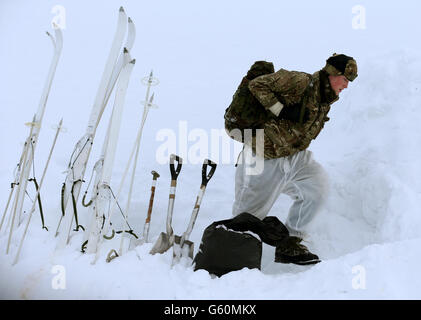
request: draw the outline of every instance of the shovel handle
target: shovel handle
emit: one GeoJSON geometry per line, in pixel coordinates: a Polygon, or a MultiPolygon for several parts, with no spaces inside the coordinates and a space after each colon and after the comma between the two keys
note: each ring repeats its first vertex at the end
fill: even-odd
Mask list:
{"type": "Polygon", "coordinates": [[[182,158],[176,155],[172,154],[170,156],[170,166],[171,176],[173,181],[177,180],[177,178],[181,170],[182,164],[182,158]],[[174,163],[176,160],[177,162],[177,168],[175,168],[174,163]]]}
{"type": "Polygon", "coordinates": [[[189,237],[191,233],[197,218],[200,207],[206,188],[207,184],[212,177],[216,169],[217,164],[209,159],[205,159],[203,164],[202,171],[202,184],[194,206],[192,214],[186,232],[182,236],[180,242],[181,247],[183,247],[184,243],[189,237]],[[207,175],[207,166],[211,167],[210,171],[207,175]]]}
{"type": "Polygon", "coordinates": [[[217,165],[216,163],[208,159],[205,159],[202,168],[202,185],[204,185],[205,187],[212,177],[216,169],[217,165]],[[211,169],[207,175],[207,168],[208,166],[212,168],[211,169]]]}
{"type": "Polygon", "coordinates": [[[151,190],[151,194],[149,204],[147,215],[147,217],[145,221],[145,223],[150,223],[151,220],[152,210],[154,200],[155,190],[155,186],[152,186],[151,190]]]}

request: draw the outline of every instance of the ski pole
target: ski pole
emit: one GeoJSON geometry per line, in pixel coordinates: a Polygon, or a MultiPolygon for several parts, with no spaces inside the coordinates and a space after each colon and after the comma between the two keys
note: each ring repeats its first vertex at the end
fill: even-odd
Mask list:
{"type": "Polygon", "coordinates": [[[9,195],[7,203],[3,214],[2,219],[0,223],[0,231],[1,231],[5,218],[10,202],[13,195],[14,189],[14,185],[12,182],[12,185],[9,195]]]}
{"type": "Polygon", "coordinates": [[[13,265],[15,265],[18,261],[21,249],[30,223],[32,215],[35,210],[35,209],[37,202],[36,200],[39,196],[40,192],[46,173],[52,154],[60,131],[61,131],[63,119],[61,119],[58,125],[56,132],[47,160],[41,179],[32,207],[29,213],[29,215],[25,228],[24,232],[22,236],[16,256],[13,265]]]}
{"type": "Polygon", "coordinates": [[[149,229],[150,225],[152,210],[154,200],[156,184],[157,180],[160,176],[157,172],[153,171],[152,170],[153,180],[151,189],[151,193],[149,205],[147,216],[144,227],[143,233],[144,237],[144,241],[147,242],[148,240],[149,229]]]}
{"type": "MultiPolygon", "coordinates": [[[[152,70],[147,80],[147,87],[146,98],[144,102],[144,109],[141,124],[139,128],[138,133],[136,137],[135,144],[136,151],[135,152],[134,160],[131,177],[128,195],[125,212],[127,218],[130,210],[131,198],[133,186],[136,170],[138,159],[139,152],[140,148],[140,143],[143,131],[144,126],[150,107],[156,106],[152,104],[154,96],[154,93],[149,100],[149,96],[150,86],[158,84],[158,81],[155,77],[154,79],[152,70]]],[[[121,255],[121,249],[120,252],[121,255]]]]}
{"type": "MultiPolygon", "coordinates": [[[[127,221],[130,208],[131,200],[134,181],[138,159],[139,152],[140,148],[140,143],[143,131],[144,126],[148,113],[150,107],[154,106],[153,103],[154,93],[149,100],[149,95],[150,87],[158,83],[158,82],[153,76],[152,70],[148,78],[147,86],[148,86],[146,94],[146,98],[144,102],[144,109],[141,123],[135,143],[136,149],[134,160],[131,177],[128,195],[125,211],[125,218],[127,221]],[[153,81],[156,80],[156,82],[153,81]]],[[[121,256],[123,253],[123,234],[121,234],[120,248],[119,252],[121,256]]]]}

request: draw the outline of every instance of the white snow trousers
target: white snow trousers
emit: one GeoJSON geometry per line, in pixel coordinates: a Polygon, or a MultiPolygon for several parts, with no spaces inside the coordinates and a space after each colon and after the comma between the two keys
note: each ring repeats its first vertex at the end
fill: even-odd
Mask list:
{"type": "Polygon", "coordinates": [[[308,150],[304,150],[291,156],[274,159],[261,159],[261,165],[259,169],[252,173],[251,167],[257,168],[259,166],[252,163],[257,159],[251,160],[250,156],[256,157],[251,152],[250,148],[246,146],[241,153],[236,171],[235,182],[235,200],[233,206],[233,215],[235,216],[243,212],[247,212],[255,216],[260,219],[264,219],[281,193],[288,194],[294,201],[290,209],[285,225],[289,230],[291,235],[301,235],[305,234],[305,228],[321,208],[327,196],[328,188],[328,180],[327,175],[321,165],[316,162],[312,156],[312,152],[308,150]]]}

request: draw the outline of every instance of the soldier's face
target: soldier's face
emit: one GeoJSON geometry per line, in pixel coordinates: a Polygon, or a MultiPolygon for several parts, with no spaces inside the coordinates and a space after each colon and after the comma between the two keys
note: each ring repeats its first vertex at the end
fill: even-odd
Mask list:
{"type": "Polygon", "coordinates": [[[348,79],[343,75],[338,76],[334,76],[330,75],[329,78],[330,84],[332,88],[336,94],[337,96],[343,90],[348,87],[348,83],[349,83],[348,79]]]}

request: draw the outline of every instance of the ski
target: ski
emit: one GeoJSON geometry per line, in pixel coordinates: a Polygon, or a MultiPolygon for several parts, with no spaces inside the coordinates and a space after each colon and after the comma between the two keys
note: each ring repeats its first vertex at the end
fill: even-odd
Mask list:
{"type": "Polygon", "coordinates": [[[33,202],[31,210],[30,209],[29,214],[25,228],[14,260],[13,265],[15,265],[18,261],[23,244],[24,240],[26,236],[29,225],[34,211],[37,203],[37,200],[36,200],[39,196],[48,167],[54,149],[57,141],[58,136],[62,128],[62,126],[63,120],[61,119],[56,130],[55,136],[51,147],[41,178],[40,183],[37,189],[37,193],[33,202]]]}
{"type": "MultiPolygon", "coordinates": [[[[103,230],[108,229],[102,224],[110,214],[109,210],[112,199],[112,191],[110,185],[116,150],[121,123],[123,108],[128,85],[131,73],[135,64],[135,60],[134,59],[125,65],[118,81],[112,117],[110,120],[109,133],[106,141],[104,141],[106,152],[104,158],[100,177],[98,185],[94,186],[97,192],[91,212],[95,216],[94,223],[91,227],[87,247],[87,253],[97,253],[99,252],[98,248],[102,241],[103,230]]],[[[128,53],[126,58],[130,59],[130,55],[128,53]]]]}
{"type": "MultiPolygon", "coordinates": [[[[28,137],[25,141],[19,162],[16,167],[14,173],[14,180],[11,184],[11,188],[6,206],[3,213],[2,219],[0,223],[0,232],[1,230],[3,225],[8,211],[9,206],[15,190],[18,189],[20,184],[21,170],[26,159],[27,153],[29,148],[28,147],[29,143],[31,139],[33,128],[33,126],[30,126],[30,132],[28,137]]],[[[10,225],[11,221],[11,216],[13,215],[9,215],[9,219],[6,228],[11,226],[10,225]]],[[[34,114],[32,121],[33,124],[35,121],[35,116],[34,114]]],[[[17,198],[14,199],[17,200],[17,198]]]]}
{"type": "MultiPolygon", "coordinates": [[[[128,21],[128,33],[127,38],[123,52],[119,57],[111,79],[111,87],[114,87],[121,70],[128,61],[126,54],[128,54],[133,46],[135,40],[136,32],[135,26],[133,22],[129,16],[128,21]]],[[[99,159],[94,166],[92,177],[95,176],[94,186],[98,185],[101,174],[100,173],[102,169],[103,160],[106,152],[106,148],[107,144],[105,142],[99,159]]],[[[83,240],[82,251],[84,251],[84,246],[88,241],[89,236],[90,232],[90,226],[94,225],[95,216],[91,215],[91,220],[89,224],[89,229],[84,232],[84,236],[83,240]]],[[[88,202],[91,204],[96,196],[97,192],[95,186],[92,190],[91,200],[88,202]]],[[[109,134],[111,122],[110,121],[108,126],[105,140],[107,142],[109,134]]],[[[111,90],[107,90],[106,99],[107,103],[111,94],[111,90]]],[[[85,198],[89,189],[90,185],[89,184],[84,195],[83,199],[85,198]]],[[[85,203],[81,203],[86,207],[90,206],[85,203]]]]}
{"type": "MultiPolygon", "coordinates": [[[[123,49],[123,51],[119,56],[116,64],[113,70],[113,72],[108,86],[105,100],[104,104],[107,105],[109,99],[118,77],[125,64],[124,51],[123,49]]],[[[128,33],[126,41],[124,48],[129,52],[131,52],[136,36],[136,31],[134,23],[130,17],[129,16],[127,25],[128,27],[128,33]]]]}
{"type": "MultiPolygon", "coordinates": [[[[107,148],[108,146],[107,141],[109,140],[112,121],[110,120],[108,126],[101,153],[99,160],[95,163],[92,178],[95,174],[95,178],[93,186],[91,198],[88,205],[83,203],[84,207],[89,207],[95,200],[98,193],[97,187],[100,183],[103,167],[104,159],[107,152],[107,148]]],[[[91,214],[91,219],[88,230],[84,233],[83,244],[87,243],[90,235],[92,226],[94,226],[96,219],[94,214],[91,214]]],[[[130,58],[129,52],[125,47],[123,51],[123,56],[121,64],[122,67],[129,62],[130,58]]],[[[111,120],[114,115],[114,107],[110,118],[111,120]]],[[[84,196],[85,198],[89,188],[89,184],[84,196]]]]}
{"type": "MultiPolygon", "coordinates": [[[[85,135],[79,140],[75,147],[68,165],[67,175],[64,184],[64,189],[62,193],[62,200],[63,212],[58,225],[56,233],[59,237],[56,249],[64,248],[68,242],[71,229],[73,222],[73,217],[77,215],[76,205],[80,192],[82,183],[97,127],[99,123],[114,86],[113,81],[116,81],[121,71],[117,67],[119,53],[125,36],[127,25],[126,21],[127,17],[123,7],[120,7],[117,26],[112,45],[104,70],[89,119],[85,135]]],[[[75,231],[79,230],[79,226],[77,223],[75,231]]],[[[133,30],[132,26],[129,30],[133,30]]]]}
{"type": "Polygon", "coordinates": [[[48,98],[63,46],[63,38],[61,29],[57,26],[54,26],[55,32],[55,39],[50,33],[46,32],[53,44],[54,52],[42,93],[37,111],[31,125],[31,131],[25,145],[25,156],[21,157],[22,161],[20,169],[19,184],[15,194],[15,199],[11,214],[11,222],[6,254],[8,254],[11,240],[15,226],[15,222],[16,218],[18,221],[17,225],[19,225],[21,220],[24,199],[31,167],[34,160],[34,156],[45,110],[48,98]]]}
{"type": "MultiPolygon", "coordinates": [[[[149,98],[150,88],[152,85],[156,85],[159,83],[158,79],[153,77],[153,72],[151,71],[150,75],[142,79],[142,83],[148,86],[147,87],[146,98],[144,102],[144,109],[142,117],[141,124],[138,130],[134,144],[127,163],[116,195],[111,207],[110,214],[106,222],[106,226],[108,227],[111,221],[112,217],[120,198],[121,191],[124,186],[128,172],[132,164],[133,159],[134,157],[131,179],[127,201],[125,210],[123,214],[124,219],[127,224],[128,216],[130,208],[131,197],[136,169],[141,137],[142,135],[144,125],[150,108],[156,108],[158,107],[151,102],[153,102],[154,94],[149,98]]],[[[114,250],[117,254],[115,255],[118,256],[123,253],[124,238],[125,233],[122,231],[121,238],[119,254],[114,250]]],[[[107,259],[110,261],[113,259],[107,259]]],[[[130,231],[131,229],[129,225],[130,231]]],[[[88,239],[84,239],[85,241],[88,239]]]]}

